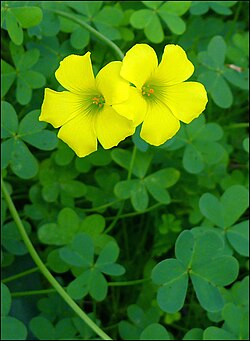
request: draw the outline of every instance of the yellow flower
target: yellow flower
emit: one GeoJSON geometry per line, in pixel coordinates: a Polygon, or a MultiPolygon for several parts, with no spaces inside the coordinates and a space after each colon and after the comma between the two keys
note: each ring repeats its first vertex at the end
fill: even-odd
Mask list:
{"type": "Polygon", "coordinates": [[[120,76],[122,62],[111,62],[99,71],[95,79],[93,73],[89,51],[84,56],[72,55],[65,58],[61,63],[55,74],[57,80],[67,91],[57,92],[48,88],[45,89],[45,95],[39,120],[49,122],[56,128],[61,127],[57,136],[71,147],[79,157],[85,156],[97,150],[97,138],[105,149],[110,148],[117,145],[120,141],[133,134],[135,129],[132,121],[118,114],[111,106],[122,102],[128,99],[130,91],[130,84],[120,76]]]}
{"type": "Polygon", "coordinates": [[[171,44],[165,46],[161,62],[159,65],[155,51],[148,44],[137,44],[128,51],[125,55],[121,69],[121,76],[126,80],[133,84],[130,89],[131,93],[129,101],[119,104],[112,107],[125,117],[134,120],[135,125],[139,124],[143,121],[141,132],[141,137],[150,144],[158,146],[176,134],[180,127],[180,120],[188,124],[195,118],[199,116],[205,108],[207,101],[207,94],[203,84],[196,82],[184,82],[194,73],[194,65],[188,60],[185,52],[180,46],[171,44]]]}

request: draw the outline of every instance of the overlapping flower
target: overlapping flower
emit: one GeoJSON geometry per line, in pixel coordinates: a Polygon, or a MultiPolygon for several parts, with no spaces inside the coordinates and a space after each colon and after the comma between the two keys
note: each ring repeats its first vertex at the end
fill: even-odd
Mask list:
{"type": "Polygon", "coordinates": [[[55,128],[61,127],[57,136],[68,144],[81,158],[97,150],[97,139],[105,149],[115,146],[121,141],[134,133],[135,127],[142,123],[141,136],[144,140],[153,145],[158,146],[176,134],[180,127],[180,122],[189,123],[204,111],[207,101],[207,94],[203,84],[196,82],[185,82],[194,73],[194,66],[188,59],[184,50],[178,45],[166,45],[161,62],[159,66],[155,51],[148,44],[137,44],[126,53],[123,62],[112,62],[101,69],[95,79],[93,74],[89,51],[83,56],[71,55],[65,58],[61,63],[55,75],[60,84],[69,91],[56,92],[50,89],[45,89],[45,95],[39,120],[51,123],[55,128]]]}

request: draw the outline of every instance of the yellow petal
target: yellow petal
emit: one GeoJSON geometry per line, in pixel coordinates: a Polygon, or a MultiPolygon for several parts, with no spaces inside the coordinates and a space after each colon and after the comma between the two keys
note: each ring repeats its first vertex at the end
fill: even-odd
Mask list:
{"type": "Polygon", "coordinates": [[[131,48],[126,54],[123,60],[121,71],[121,76],[127,80],[135,85],[139,89],[143,86],[150,77],[157,67],[158,63],[157,56],[153,48],[146,44],[137,44],[131,48]]]}
{"type": "Polygon", "coordinates": [[[94,129],[93,122],[93,116],[89,115],[83,116],[79,115],[61,127],[58,134],[59,138],[69,145],[70,148],[74,150],[74,151],[79,157],[83,157],[97,150],[97,140],[94,129]]]}
{"type": "Polygon", "coordinates": [[[121,115],[125,117],[130,120],[132,120],[135,126],[138,126],[143,120],[145,116],[147,108],[147,106],[146,102],[141,93],[141,91],[136,88],[131,86],[130,89],[130,95],[128,100],[122,103],[118,104],[112,106],[114,110],[115,110],[121,115]]]}
{"type": "Polygon", "coordinates": [[[104,97],[106,104],[109,105],[120,103],[128,99],[129,95],[129,91],[130,85],[127,81],[120,76],[122,62],[116,61],[108,64],[100,70],[96,77],[96,81],[97,87],[99,91],[104,97]]]}
{"type": "Polygon", "coordinates": [[[56,78],[61,85],[66,89],[74,93],[81,93],[82,91],[86,91],[86,89],[95,89],[95,83],[90,56],[90,52],[87,52],[84,56],[74,55],[70,55],[63,59],[60,63],[60,65],[55,74],[56,78]]]}
{"type": "Polygon", "coordinates": [[[207,93],[204,87],[201,83],[195,82],[186,82],[178,84],[168,87],[167,86],[166,94],[164,98],[164,103],[168,106],[175,116],[177,118],[185,123],[189,123],[195,118],[199,116],[204,110],[208,101],[207,97],[207,93]]]}
{"type": "Polygon", "coordinates": [[[46,87],[45,91],[44,100],[42,105],[41,112],[39,119],[41,121],[45,121],[51,124],[56,128],[61,126],[78,115],[83,114],[88,110],[88,102],[80,95],[75,94],[67,91],[57,92],[46,87]]]}
{"type": "Polygon", "coordinates": [[[152,145],[158,146],[162,144],[172,137],[176,134],[180,127],[180,122],[176,119],[168,108],[164,104],[160,103],[150,103],[148,106],[148,110],[146,116],[142,125],[141,133],[140,134],[141,138],[147,142],[152,145]]]}
{"type": "Polygon", "coordinates": [[[135,129],[133,125],[133,122],[120,115],[111,107],[105,105],[102,111],[97,114],[95,121],[95,129],[98,140],[102,144],[103,148],[108,149],[118,145],[118,143],[134,133],[135,129]]]}
{"type": "Polygon", "coordinates": [[[152,77],[152,83],[157,84],[161,83],[165,85],[170,85],[177,84],[186,80],[193,74],[194,68],[193,64],[189,61],[185,52],[181,47],[177,45],[170,44],[166,45],[164,51],[161,62],[152,77]]]}

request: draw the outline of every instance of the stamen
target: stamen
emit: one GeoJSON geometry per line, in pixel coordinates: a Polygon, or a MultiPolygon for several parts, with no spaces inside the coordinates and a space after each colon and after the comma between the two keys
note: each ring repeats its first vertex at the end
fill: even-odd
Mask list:
{"type": "Polygon", "coordinates": [[[92,98],[92,104],[93,104],[99,107],[99,108],[103,107],[104,103],[105,105],[105,100],[103,96],[102,95],[98,95],[92,98]]]}
{"type": "Polygon", "coordinates": [[[149,97],[153,94],[155,93],[155,91],[149,84],[145,84],[142,88],[142,93],[143,97],[145,95],[149,97]]]}

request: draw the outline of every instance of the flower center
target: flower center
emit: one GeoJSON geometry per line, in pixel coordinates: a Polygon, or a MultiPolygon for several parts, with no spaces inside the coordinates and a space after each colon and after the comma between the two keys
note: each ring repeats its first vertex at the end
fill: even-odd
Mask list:
{"type": "Polygon", "coordinates": [[[101,95],[97,95],[93,97],[92,100],[92,104],[93,104],[98,107],[101,108],[102,108],[105,103],[105,100],[103,96],[101,95]]]}
{"type": "Polygon", "coordinates": [[[155,92],[155,91],[149,84],[145,84],[142,88],[142,95],[145,96],[149,97],[153,95],[155,92]]]}

